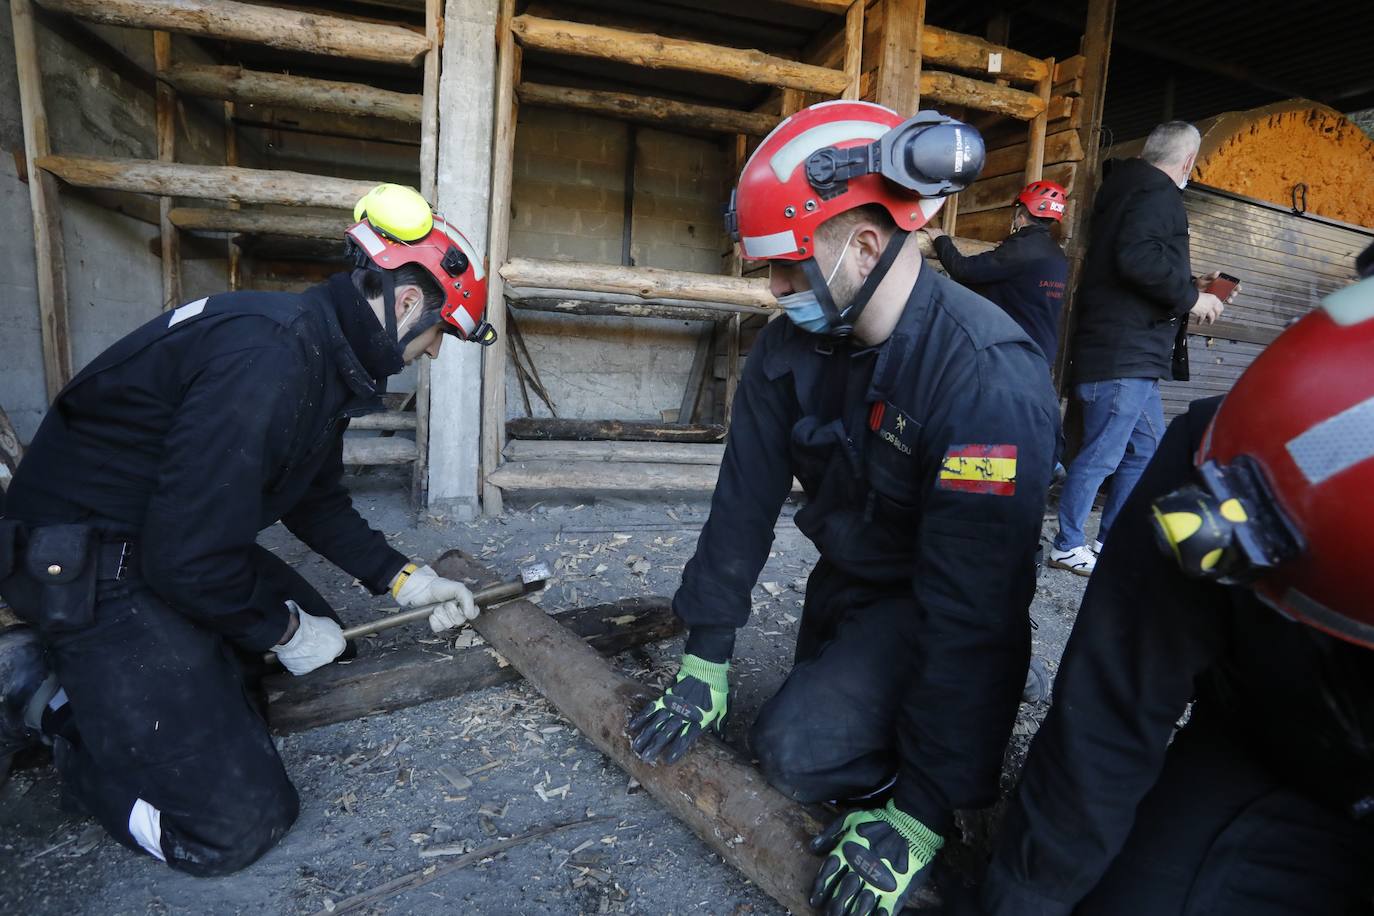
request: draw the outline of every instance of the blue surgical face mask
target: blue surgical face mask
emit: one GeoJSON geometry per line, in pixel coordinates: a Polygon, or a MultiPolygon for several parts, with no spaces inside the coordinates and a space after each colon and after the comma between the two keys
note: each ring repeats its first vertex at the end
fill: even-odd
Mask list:
{"type": "MultiPolygon", "coordinates": [[[[831,324],[813,290],[807,290],[793,293],[779,298],[778,303],[784,309],[788,318],[804,331],[817,334],[824,334],[831,330],[831,324]]],[[[846,239],[839,259],[826,278],[827,287],[836,275],[846,256],[852,239],[857,231],[857,226],[846,239]]]]}

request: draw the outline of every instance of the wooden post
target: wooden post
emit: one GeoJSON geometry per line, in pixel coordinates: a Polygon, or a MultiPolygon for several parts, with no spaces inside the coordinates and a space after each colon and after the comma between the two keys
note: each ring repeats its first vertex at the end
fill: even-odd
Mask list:
{"type": "Polygon", "coordinates": [[[883,27],[883,42],[879,68],[876,102],[893,109],[904,117],[912,115],[918,110],[921,72],[922,35],[925,15],[926,0],[885,0],[883,27]]]}
{"type": "MultiPolygon", "coordinates": [[[[420,188],[422,195],[432,206],[437,204],[437,169],[443,14],[443,0],[425,0],[426,35],[431,45],[424,62],[421,102],[420,188]]],[[[412,501],[417,510],[428,503],[429,464],[429,422],[432,376],[431,359],[422,359],[417,368],[415,397],[417,458],[412,467],[412,501]]]]}
{"type": "MultiPolygon", "coordinates": [[[[153,31],[155,69],[159,78],[156,91],[156,136],[158,160],[162,162],[175,162],[176,117],[176,95],[172,85],[165,80],[165,74],[171,66],[171,34],[164,31],[153,31]]],[[[180,243],[178,231],[167,216],[175,203],[171,197],[162,196],[159,200],[163,310],[177,306],[181,299],[180,243]]]]}
{"type": "MultiPolygon", "coordinates": [[[[501,13],[497,28],[498,58],[488,253],[493,267],[489,281],[487,319],[500,336],[505,332],[504,280],[498,268],[505,264],[508,252],[514,149],[518,107],[514,86],[519,81],[520,53],[513,30],[514,0],[501,0],[501,13]]],[[[490,516],[502,513],[502,495],[499,488],[485,479],[499,467],[504,443],[506,350],[501,346],[490,346],[484,350],[482,376],[482,424],[481,447],[482,503],[483,513],[490,516]]]]}
{"type": "MultiPolygon", "coordinates": [[[[239,150],[237,129],[235,123],[235,103],[231,101],[223,102],[225,165],[229,167],[237,167],[239,163],[239,150]]],[[[229,291],[237,291],[243,287],[242,264],[242,250],[233,236],[226,239],[227,253],[227,278],[229,291]]],[[[240,205],[231,201],[227,206],[229,211],[238,213],[240,205]]]]}
{"type": "Polygon", "coordinates": [[[698,335],[698,339],[685,387],[677,419],[678,424],[689,424],[693,422],[702,385],[709,366],[712,341],[714,336],[714,323],[706,323],[698,335]]]}
{"type": "Polygon", "coordinates": [[[51,153],[31,0],[10,0],[11,12],[34,237],[37,289],[46,391],[50,403],[73,374],[68,321],[64,239],[57,185],[53,177],[39,167],[38,159],[51,153]]]}
{"type": "Polygon", "coordinates": [[[1046,132],[1048,121],[1048,110],[1053,84],[1055,62],[1054,58],[1048,58],[1046,62],[1049,73],[1037,84],[1037,93],[1045,105],[1045,109],[1035,116],[1030,122],[1027,141],[1028,154],[1024,175],[1025,184],[1038,180],[1042,177],[1045,155],[1046,132]]]}
{"type": "MultiPolygon", "coordinates": [[[[819,862],[807,851],[807,841],[823,827],[820,818],[767,785],[753,767],[718,740],[707,736],[673,766],[650,766],[640,761],[631,750],[624,730],[629,716],[653,697],[649,689],[615,672],[586,645],[534,605],[520,599],[482,613],[473,627],[579,730],[712,848],[725,862],[738,869],[783,906],[795,913],[812,913],[806,899],[819,862]]],[[[444,555],[434,566],[445,577],[490,579],[490,574],[454,551],[444,555]]]]}
{"type": "Polygon", "coordinates": [[[52,11],[103,24],[139,28],[155,29],[233,41],[261,44],[279,49],[382,63],[415,66],[428,48],[427,38],[400,26],[356,21],[309,11],[297,11],[232,0],[40,0],[40,5],[52,11]]]}
{"type": "Polygon", "coordinates": [[[1083,114],[1082,142],[1084,157],[1069,186],[1068,211],[1066,222],[1067,252],[1070,262],[1068,289],[1061,318],[1059,351],[1053,366],[1055,382],[1063,389],[1076,316],[1074,311],[1084,255],[1087,247],[1087,232],[1101,144],[1101,124],[1117,0],[1089,0],[1084,30],[1082,52],[1085,59],[1083,92],[1078,100],[1083,114]]]}
{"type": "Polygon", "coordinates": [[[959,194],[954,194],[946,199],[941,212],[941,229],[952,238],[955,234],[959,203],[959,194]]]}
{"type": "Polygon", "coordinates": [[[864,33],[864,15],[866,0],[853,0],[846,12],[844,39],[844,71],[848,81],[842,97],[848,100],[857,100],[860,96],[860,89],[862,77],[862,52],[864,33]]]}

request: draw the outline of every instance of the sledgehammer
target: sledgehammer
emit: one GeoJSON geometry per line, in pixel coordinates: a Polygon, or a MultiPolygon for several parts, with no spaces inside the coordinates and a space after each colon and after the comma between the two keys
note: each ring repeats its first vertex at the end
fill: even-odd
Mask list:
{"type": "MultiPolygon", "coordinates": [[[[519,578],[489,586],[473,593],[473,599],[478,608],[486,608],[521,596],[540,589],[552,575],[547,563],[540,562],[521,568],[519,578]]],[[[342,635],[347,641],[384,631],[395,627],[426,620],[441,603],[436,603],[400,612],[343,630],[342,635]]],[[[263,658],[267,661],[273,661],[277,656],[269,651],[263,658]]]]}

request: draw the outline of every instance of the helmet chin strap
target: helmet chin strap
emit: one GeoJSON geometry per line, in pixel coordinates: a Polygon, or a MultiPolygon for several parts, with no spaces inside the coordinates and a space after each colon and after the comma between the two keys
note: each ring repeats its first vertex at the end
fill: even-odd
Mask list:
{"type": "Polygon", "coordinates": [[[854,327],[872,296],[887,274],[910,234],[906,230],[897,229],[885,247],[877,263],[851,301],[842,309],[837,307],[826,281],[814,256],[802,262],[803,270],[830,325],[828,335],[837,338],[846,338],[852,335],[854,327]]]}

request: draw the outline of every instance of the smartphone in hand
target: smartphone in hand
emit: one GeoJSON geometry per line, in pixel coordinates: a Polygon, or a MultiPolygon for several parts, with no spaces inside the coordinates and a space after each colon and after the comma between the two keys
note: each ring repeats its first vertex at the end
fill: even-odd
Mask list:
{"type": "Polygon", "coordinates": [[[1228,302],[1235,291],[1240,282],[1238,278],[1225,273],[1219,273],[1217,277],[1203,290],[1215,296],[1224,303],[1228,302]]]}

